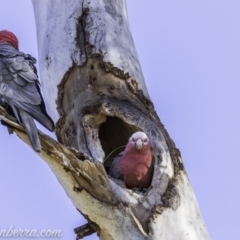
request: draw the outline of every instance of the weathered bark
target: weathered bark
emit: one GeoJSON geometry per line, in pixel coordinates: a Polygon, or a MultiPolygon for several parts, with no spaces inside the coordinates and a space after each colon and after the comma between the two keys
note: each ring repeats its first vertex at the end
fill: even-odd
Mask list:
{"type": "MultiPolygon", "coordinates": [[[[40,155],[48,164],[73,203],[81,212],[89,222],[90,226],[98,233],[101,239],[162,239],[205,240],[209,238],[194,195],[182,163],[180,153],[157,116],[147,91],[128,23],[125,0],[98,0],[86,1],[82,0],[44,1],[32,0],[36,19],[38,40],[40,72],[47,107],[57,126],[56,135],[60,144],[40,132],[42,147],[40,155]],[[105,161],[106,156],[115,149],[126,144],[128,137],[137,130],[144,131],[149,137],[155,162],[154,167],[154,174],[151,186],[146,193],[126,189],[122,181],[113,179],[107,176],[106,171],[114,157],[120,150],[115,152],[105,161]]],[[[8,122],[19,136],[28,143],[27,139],[21,128],[12,122],[8,122]]],[[[6,116],[4,112],[0,112],[0,116],[6,116]]]]}

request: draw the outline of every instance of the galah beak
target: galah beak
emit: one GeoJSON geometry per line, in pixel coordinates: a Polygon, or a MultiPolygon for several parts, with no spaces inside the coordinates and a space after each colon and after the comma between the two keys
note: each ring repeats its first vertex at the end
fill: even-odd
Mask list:
{"type": "Polygon", "coordinates": [[[143,148],[142,147],[143,143],[141,139],[140,138],[138,139],[137,140],[135,144],[136,149],[139,151],[143,148]]]}

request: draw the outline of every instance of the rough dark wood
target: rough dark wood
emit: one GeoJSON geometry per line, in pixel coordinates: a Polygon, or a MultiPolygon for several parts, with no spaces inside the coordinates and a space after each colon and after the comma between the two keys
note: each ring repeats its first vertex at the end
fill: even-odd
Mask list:
{"type": "Polygon", "coordinates": [[[76,239],[76,240],[83,239],[83,238],[92,234],[96,232],[95,231],[89,224],[84,224],[86,225],[83,225],[74,229],[75,234],[77,234],[76,239]]]}

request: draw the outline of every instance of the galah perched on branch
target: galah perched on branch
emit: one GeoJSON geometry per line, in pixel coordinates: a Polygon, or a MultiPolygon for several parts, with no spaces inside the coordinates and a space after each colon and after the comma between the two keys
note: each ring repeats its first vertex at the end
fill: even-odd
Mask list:
{"type": "Polygon", "coordinates": [[[108,174],[114,178],[119,179],[123,179],[127,187],[131,189],[134,188],[138,188],[140,189],[147,188],[150,186],[153,174],[152,153],[151,154],[150,144],[149,140],[147,136],[144,132],[136,132],[130,137],[127,145],[124,151],[117,156],[114,160],[109,170],[108,174]]]}
{"type": "Polygon", "coordinates": [[[40,90],[36,67],[33,65],[36,63],[36,59],[29,55],[22,52],[18,51],[18,40],[14,34],[6,30],[0,31],[0,104],[8,110],[15,116],[19,123],[23,125],[30,140],[32,146],[35,151],[40,152],[41,146],[36,127],[33,118],[35,119],[49,130],[54,132],[54,123],[47,113],[43,99],[40,90]]]}

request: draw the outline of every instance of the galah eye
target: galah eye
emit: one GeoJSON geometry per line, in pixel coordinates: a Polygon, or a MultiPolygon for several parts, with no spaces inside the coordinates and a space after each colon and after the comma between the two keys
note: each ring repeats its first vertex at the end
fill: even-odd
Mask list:
{"type": "Polygon", "coordinates": [[[132,137],[132,141],[135,142],[136,141],[135,138],[132,137]]]}
{"type": "Polygon", "coordinates": [[[148,142],[148,139],[144,139],[143,142],[146,143],[148,142]]]}

